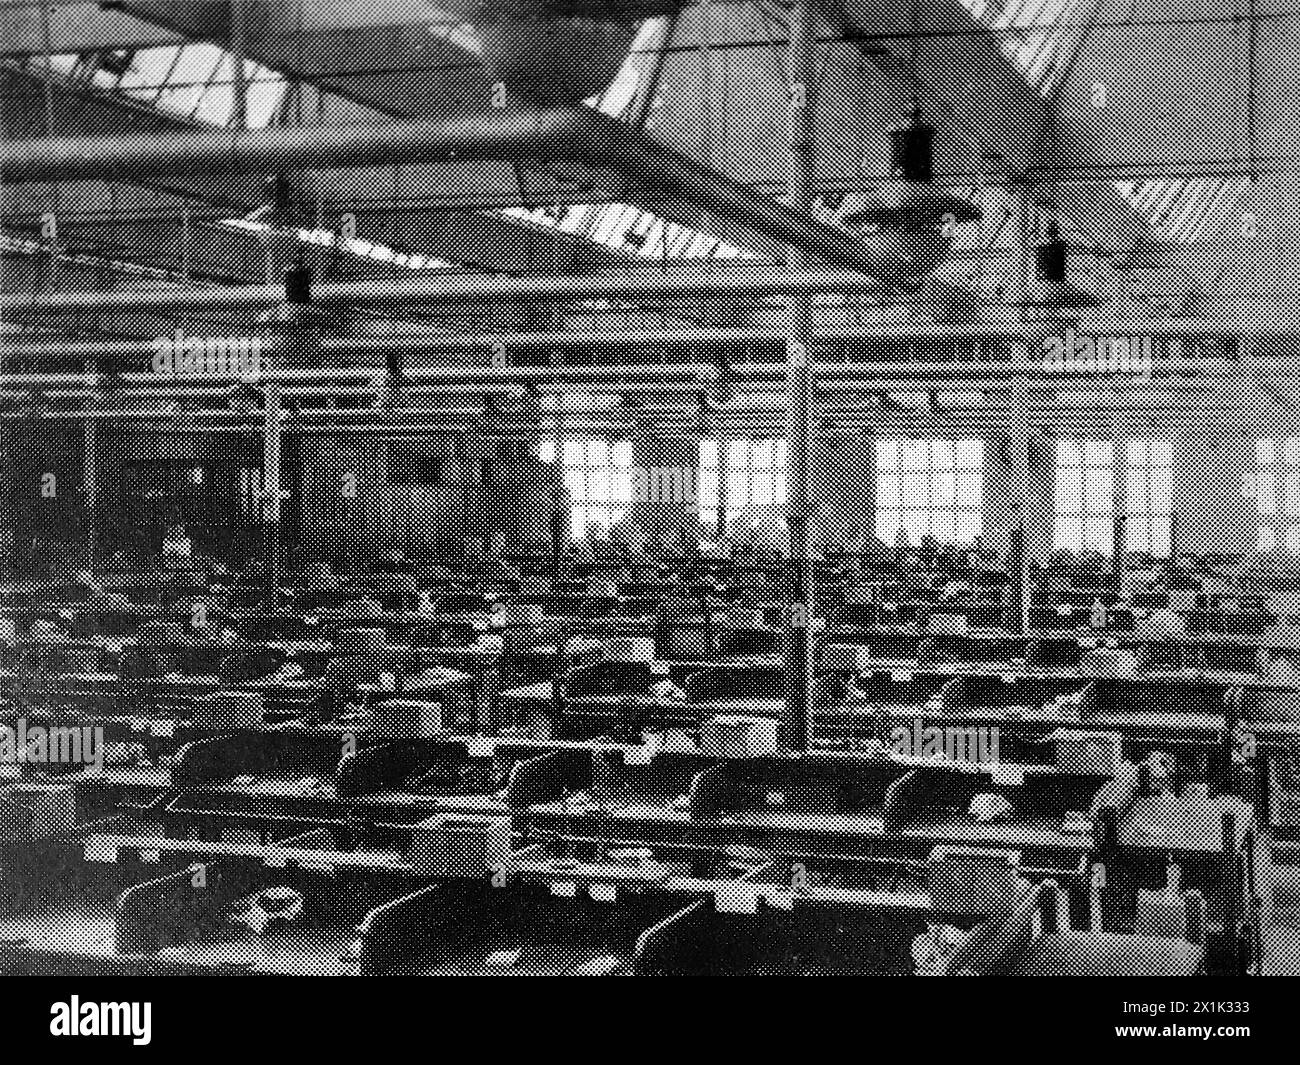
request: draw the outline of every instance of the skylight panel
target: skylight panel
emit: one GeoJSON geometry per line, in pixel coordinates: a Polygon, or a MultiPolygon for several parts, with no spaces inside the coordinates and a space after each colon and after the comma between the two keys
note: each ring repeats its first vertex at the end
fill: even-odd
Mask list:
{"type": "MultiPolygon", "coordinates": [[[[320,229],[299,229],[296,236],[302,242],[325,247],[336,247],[355,256],[390,263],[410,269],[452,269],[456,264],[426,256],[402,252],[387,246],[355,238],[350,239],[341,237],[336,232],[320,229]]],[[[259,233],[265,233],[277,228],[266,223],[245,219],[227,219],[220,224],[259,233]]]]}
{"type": "Polygon", "coordinates": [[[226,53],[214,45],[203,43],[183,46],[168,79],[168,83],[173,86],[197,83],[205,84],[212,76],[226,53]]]}
{"type": "Polygon", "coordinates": [[[1207,178],[1189,180],[1155,179],[1136,182],[1118,182],[1115,186],[1122,196],[1158,230],[1162,239],[1178,243],[1196,242],[1214,233],[1223,223],[1250,183],[1247,178],[1207,178]]]}
{"type": "MultiPolygon", "coordinates": [[[[234,112],[233,58],[228,52],[208,42],[176,46],[163,46],[131,52],[70,54],[51,57],[50,68],[59,75],[83,81],[104,92],[118,93],[171,115],[207,125],[229,126],[234,112]]],[[[258,129],[270,125],[288,88],[284,78],[272,69],[245,60],[248,126],[258,129]]],[[[42,72],[46,69],[44,57],[36,56],[25,61],[29,67],[42,72]]]]}
{"type": "Polygon", "coordinates": [[[135,53],[128,69],[121,77],[117,87],[121,91],[126,92],[136,98],[151,102],[155,100],[164,84],[181,49],[173,46],[141,50],[135,53]]]}
{"type": "MultiPolygon", "coordinates": [[[[1008,0],[1000,6],[987,4],[984,0],[960,0],[965,8],[978,23],[1001,34],[1001,50],[1023,75],[1028,83],[1047,98],[1056,90],[1083,37],[1088,19],[1096,0],[1008,0]]],[[[1238,199],[1245,182],[1240,179],[1208,179],[1181,181],[1171,179],[1113,183],[1118,192],[1169,241],[1184,243],[1197,240],[1217,229],[1238,199]]]]}

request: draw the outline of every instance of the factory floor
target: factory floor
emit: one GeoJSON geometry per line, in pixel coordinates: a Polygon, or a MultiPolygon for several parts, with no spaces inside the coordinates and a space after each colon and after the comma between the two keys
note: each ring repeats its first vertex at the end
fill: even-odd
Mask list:
{"type": "Polygon", "coordinates": [[[1275,855],[1274,848],[1268,840],[1261,840],[1256,859],[1256,870],[1260,897],[1263,901],[1262,926],[1264,945],[1265,975],[1300,975],[1300,863],[1300,853],[1289,848],[1275,855]]]}

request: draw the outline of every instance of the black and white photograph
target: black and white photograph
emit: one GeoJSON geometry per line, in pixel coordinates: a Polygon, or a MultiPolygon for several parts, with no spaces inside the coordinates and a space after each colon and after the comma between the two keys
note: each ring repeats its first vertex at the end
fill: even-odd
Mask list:
{"type": "MultiPolygon", "coordinates": [[[[1248,1042],[1254,977],[1300,975],[1300,6],[1249,0],[0,0],[0,974],[52,978],[30,1021],[51,1039],[149,1044],[151,1024],[222,1026],[194,999],[150,999],[176,976],[1076,976],[1107,1001],[1080,1040],[1248,1042]],[[1145,977],[1159,991],[1119,994],[1117,978],[1145,977]]],[[[252,1010],[263,985],[225,979],[213,993],[252,1010]]]]}

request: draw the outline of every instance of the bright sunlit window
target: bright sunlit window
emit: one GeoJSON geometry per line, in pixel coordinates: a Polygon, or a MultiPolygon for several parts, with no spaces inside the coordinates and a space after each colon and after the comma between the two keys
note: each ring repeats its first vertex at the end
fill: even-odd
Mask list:
{"type": "Polygon", "coordinates": [[[1259,548],[1265,551],[1283,548],[1291,552],[1300,552],[1300,438],[1262,439],[1257,442],[1258,481],[1256,504],[1259,517],[1259,548]]]}
{"type": "MultiPolygon", "coordinates": [[[[168,45],[135,50],[99,51],[52,56],[49,64],[53,72],[67,78],[83,81],[104,92],[117,92],[169,114],[206,125],[227,126],[233,123],[235,106],[233,57],[220,47],[205,41],[180,45],[168,45]]],[[[287,82],[280,74],[248,59],[244,64],[247,127],[260,128],[271,125],[287,91],[287,82]]],[[[27,64],[44,70],[44,56],[34,56],[27,64]]]]}
{"type": "Polygon", "coordinates": [[[1126,445],[1125,496],[1125,541],[1128,550],[1145,553],[1155,557],[1168,557],[1170,550],[1173,468],[1172,446],[1169,441],[1147,440],[1129,440],[1126,445]]]}
{"type": "Polygon", "coordinates": [[[940,543],[971,543],[981,533],[984,450],[982,440],[881,440],[876,442],[877,538],[890,545],[896,542],[900,531],[915,545],[928,536],[940,543]]]}
{"type": "MultiPolygon", "coordinates": [[[[565,440],[558,450],[563,469],[564,484],[569,498],[571,536],[575,541],[592,534],[606,535],[612,527],[626,517],[632,500],[632,445],[628,441],[611,442],[601,439],[588,438],[565,440]]],[[[556,448],[554,440],[542,440],[539,451],[543,461],[554,461],[556,448]]]]}
{"type": "Polygon", "coordinates": [[[717,524],[720,507],[725,507],[725,520],[729,526],[744,514],[753,515],[755,508],[784,507],[787,499],[786,490],[787,443],[782,439],[746,440],[732,439],[721,444],[713,440],[700,441],[699,509],[701,521],[707,525],[717,524]]]}
{"type": "Polygon", "coordinates": [[[1091,440],[1060,440],[1057,444],[1055,493],[1055,544],[1057,548],[1074,551],[1088,550],[1108,555],[1114,550],[1115,486],[1114,473],[1115,448],[1111,442],[1091,440]]]}

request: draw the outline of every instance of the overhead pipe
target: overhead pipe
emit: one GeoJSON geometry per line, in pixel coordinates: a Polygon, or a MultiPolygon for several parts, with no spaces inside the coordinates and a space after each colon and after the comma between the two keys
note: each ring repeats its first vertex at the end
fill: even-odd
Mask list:
{"type": "MultiPolygon", "coordinates": [[[[829,416],[819,420],[814,432],[825,436],[840,432],[858,433],[879,438],[933,438],[936,429],[930,422],[889,420],[829,416]]],[[[1244,426],[1237,416],[1222,415],[1210,420],[1170,422],[1163,419],[1157,424],[1140,424],[1142,435],[1158,436],[1161,432],[1193,432],[1199,429],[1230,434],[1240,432],[1244,426]]],[[[984,417],[945,421],[945,432],[952,438],[978,437],[984,434],[1009,435],[1018,424],[1010,420],[984,417]]],[[[725,423],[707,435],[711,438],[780,438],[784,422],[778,418],[772,420],[725,423]]],[[[1095,421],[1064,422],[1048,417],[1031,418],[1026,424],[1022,416],[1021,423],[1034,430],[1059,433],[1070,436],[1085,436],[1096,429],[1095,421]]],[[[1253,431],[1267,432],[1264,426],[1257,426],[1253,431]]],[[[654,431],[671,427],[647,426],[654,431]]]]}
{"type": "MultiPolygon", "coordinates": [[[[650,346],[660,349],[687,349],[781,341],[784,335],[777,330],[580,331],[466,335],[398,334],[384,336],[322,337],[317,343],[322,356],[355,358],[360,356],[444,352],[479,352],[569,349],[609,349],[650,346]]],[[[17,360],[150,359],[159,348],[155,340],[112,341],[52,340],[7,345],[0,339],[0,356],[17,360]]],[[[279,346],[274,339],[266,348],[279,346]]]]}
{"type": "MultiPolygon", "coordinates": [[[[618,365],[501,367],[457,365],[406,367],[402,376],[417,387],[424,383],[461,386],[472,391],[480,387],[544,386],[550,383],[634,389],[639,382],[702,389],[717,379],[717,367],[704,363],[654,363],[618,365]]],[[[1129,382],[1126,374],[1070,368],[1058,372],[1046,370],[1039,361],[1023,359],[916,362],[901,360],[866,362],[839,361],[809,364],[813,376],[820,385],[859,380],[880,380],[954,384],[977,378],[1012,382],[1030,376],[1046,385],[1105,381],[1113,386],[1129,382]]],[[[352,383],[359,391],[388,376],[383,366],[360,367],[291,367],[261,373],[247,383],[312,384],[327,387],[352,383]]],[[[1244,363],[1230,358],[1156,358],[1150,364],[1152,379],[1240,375],[1244,363]]],[[[171,377],[149,372],[125,372],[110,378],[123,385],[136,384],[163,387],[174,381],[178,387],[236,385],[238,378],[215,374],[181,374],[171,377]]],[[[103,385],[106,378],[90,373],[0,372],[0,387],[18,386],[103,385]]],[[[731,364],[729,372],[736,383],[765,383],[783,380],[788,368],[784,362],[731,364]]],[[[1132,377],[1133,384],[1146,384],[1145,378],[1132,377]]]]}
{"type": "Polygon", "coordinates": [[[787,245],[794,245],[824,261],[877,278],[895,278],[915,273],[914,258],[894,235],[861,237],[802,214],[655,141],[629,125],[589,108],[557,108],[537,110],[489,110],[436,122],[399,122],[371,125],[285,127],[251,130],[235,128],[192,132],[122,136],[94,136],[6,142],[0,146],[0,174],[4,184],[121,178],[131,182],[153,176],[247,174],[436,162],[539,161],[561,158],[597,169],[617,171],[635,187],[649,186],[653,191],[639,206],[653,211],[666,191],[787,245]]]}
{"type": "MultiPolygon", "coordinates": [[[[764,344],[783,347],[788,339],[787,329],[689,329],[651,330],[588,330],[486,334],[404,333],[380,336],[321,337],[318,346],[325,357],[355,357],[372,354],[531,350],[612,349],[647,347],[688,350],[764,344]]],[[[1038,344],[1071,328],[1079,335],[1171,340],[1292,335],[1300,329],[1300,318],[1252,322],[1200,319],[1128,320],[1080,319],[971,323],[887,323],[813,330],[810,340],[819,344],[853,341],[901,342],[927,340],[1038,344]]],[[[726,275],[660,275],[645,278],[559,277],[540,279],[482,278],[469,285],[449,286],[446,299],[484,297],[495,301],[502,292],[549,290],[565,299],[594,299],[593,293],[619,288],[624,294],[650,297],[667,294],[720,295],[805,294],[823,283],[840,284],[845,275],[800,272],[740,279],[726,275]]],[[[6,298],[0,305],[9,310],[85,312],[98,309],[205,310],[211,307],[188,305],[186,296],[252,298],[246,289],[216,289],[192,293],[154,292],[63,293],[31,300],[6,298]],[[117,306],[119,296],[129,300],[126,308],[117,306]]],[[[0,355],[16,359],[149,358],[157,349],[157,340],[45,340],[0,344],[0,355]]],[[[370,298],[381,299],[373,282],[317,286],[314,296],[329,303],[331,290],[348,289],[350,299],[361,299],[360,286],[370,298]]],[[[443,286],[398,284],[398,299],[433,299],[443,286]]],[[[257,299],[282,299],[282,289],[256,289],[257,299]]],[[[280,343],[274,338],[262,343],[272,350],[280,343]]]]}
{"type": "MultiPolygon", "coordinates": [[[[366,369],[347,369],[319,368],[315,369],[284,369],[260,373],[255,380],[246,383],[260,385],[268,382],[287,383],[309,380],[338,382],[368,380],[373,377],[373,371],[366,369]]],[[[22,373],[0,373],[0,385],[28,385],[38,387],[64,385],[108,386],[109,381],[102,377],[87,373],[22,373]]],[[[113,375],[111,380],[121,385],[140,384],[158,386],[173,380],[180,386],[209,385],[223,384],[232,387],[240,383],[240,379],[227,375],[203,374],[185,374],[170,378],[155,373],[132,372],[113,375]]]]}
{"type": "Polygon", "coordinates": [[[298,434],[311,433],[315,435],[345,434],[352,435],[391,434],[414,435],[445,435],[466,434],[474,432],[474,427],[466,425],[436,425],[420,424],[387,426],[380,424],[371,425],[363,424],[344,424],[317,426],[290,425],[284,427],[285,434],[298,434]]]}
{"type": "MultiPolygon", "coordinates": [[[[1001,404],[976,404],[940,408],[935,414],[913,408],[896,408],[877,406],[824,407],[818,411],[819,416],[842,417],[854,414],[875,418],[891,414],[903,417],[946,424],[951,418],[965,416],[988,416],[1029,412],[1048,418],[1094,417],[1099,414],[1120,413],[1127,417],[1141,418],[1146,415],[1175,416],[1187,413],[1186,406],[1175,403],[1154,404],[1136,408],[1117,408],[1104,405],[1057,408],[1050,404],[1033,404],[1026,406],[1005,403],[1001,404]]],[[[748,404],[718,412],[720,418],[742,418],[750,416],[780,415],[786,411],[785,405],[748,404]]],[[[1245,403],[1219,403],[1197,407],[1197,416],[1204,412],[1250,411],[1253,407],[1245,403]]],[[[686,408],[657,408],[644,412],[646,416],[656,416],[676,410],[686,413],[686,408]]]]}
{"type": "MultiPolygon", "coordinates": [[[[640,271],[585,275],[526,277],[463,275],[436,277],[379,278],[313,285],[313,299],[320,305],[491,305],[544,300],[559,302],[640,301],[677,297],[728,299],[830,294],[879,296],[880,288],[876,281],[857,273],[779,269],[716,272],[681,263],[672,272],[640,271]]],[[[1007,321],[968,323],[880,323],[860,327],[817,331],[816,341],[926,340],[1039,342],[1068,328],[1087,335],[1192,340],[1212,338],[1282,338],[1300,333],[1300,315],[1262,317],[1256,312],[1239,316],[1151,319],[1066,316],[1027,322],[1007,321]]],[[[97,292],[58,292],[35,295],[0,293],[0,314],[45,316],[143,312],[175,313],[254,312],[280,305],[285,298],[282,285],[191,289],[121,290],[97,292]]],[[[578,332],[468,335],[440,337],[321,338],[325,351],[391,351],[426,343],[436,350],[601,346],[594,335],[578,332]]],[[[605,334],[606,344],[647,343],[688,347],[784,341],[784,331],[768,329],[639,331],[605,334]]],[[[46,341],[7,345],[0,340],[0,354],[75,358],[153,353],[153,341],[46,341]]]]}
{"type": "MultiPolygon", "coordinates": [[[[925,387],[926,382],[920,379],[872,377],[818,380],[817,392],[828,396],[843,393],[935,391],[941,394],[1006,391],[1016,386],[1037,390],[1048,390],[1060,392],[1114,392],[1117,386],[1116,378],[1099,375],[1084,378],[1064,377],[1060,374],[1019,378],[997,377],[974,378],[953,378],[931,383],[940,387],[925,387]]],[[[1223,383],[1208,377],[1171,377],[1142,382],[1138,394],[1143,397],[1164,392],[1189,392],[1214,391],[1223,383]]],[[[755,382],[748,386],[763,394],[767,390],[756,388],[762,382],[755,382]]]]}
{"type": "Polygon", "coordinates": [[[174,408],[149,409],[145,408],[88,408],[90,409],[68,410],[0,411],[0,419],[9,421],[48,420],[71,420],[133,418],[168,418],[175,417],[177,412],[174,408]]]}
{"type": "MultiPolygon", "coordinates": [[[[927,391],[937,391],[942,394],[999,391],[1016,385],[1061,392],[1112,392],[1128,383],[1107,375],[1076,376],[1044,374],[1040,371],[1038,376],[956,377],[941,379],[870,375],[838,377],[826,372],[814,385],[820,394],[927,391]]],[[[506,396],[522,400],[528,397],[528,390],[518,385],[491,383],[424,384],[407,382],[400,387],[401,396],[438,396],[455,397],[506,396]]],[[[626,380],[593,383],[612,396],[678,395],[697,400],[705,388],[694,382],[626,380]]],[[[1169,392],[1213,392],[1226,386],[1234,379],[1227,373],[1220,379],[1209,375],[1190,377],[1159,377],[1137,383],[1137,399],[1169,392]]],[[[130,396],[222,399],[233,390],[230,380],[199,387],[188,385],[183,378],[146,387],[130,386],[130,396]]],[[[347,398],[374,397],[374,381],[355,383],[322,382],[318,385],[302,384],[281,388],[284,397],[327,394],[347,398]]],[[[778,380],[757,378],[745,381],[739,396],[786,396],[784,384],[778,380]]],[[[106,387],[85,385],[78,387],[42,390],[49,398],[72,398],[104,395],[106,387]]],[[[31,395],[29,391],[0,392],[0,399],[21,399],[31,395]]]]}
{"type": "Polygon", "coordinates": [[[704,383],[716,377],[716,367],[702,363],[653,363],[649,364],[573,366],[521,366],[503,367],[481,366],[418,366],[405,369],[403,375],[413,381],[478,380],[487,381],[514,380],[535,384],[550,382],[607,382],[643,378],[659,381],[680,379],[704,383]]]}
{"type": "MultiPolygon", "coordinates": [[[[1092,408],[1084,406],[1061,408],[1048,404],[1025,406],[1011,403],[993,404],[978,404],[944,407],[933,413],[914,407],[896,404],[863,406],[852,405],[828,406],[818,411],[819,415],[844,417],[855,412],[879,421],[891,420],[903,421],[931,426],[944,425],[953,420],[996,417],[1003,420],[1031,413],[1048,420],[1077,421],[1089,424],[1096,430],[1096,412],[1112,410],[1137,420],[1153,413],[1171,421],[1183,420],[1194,425],[1202,412],[1202,406],[1191,407],[1172,402],[1140,408],[1092,408]]],[[[770,415],[776,419],[782,418],[785,409],[781,406],[753,405],[715,411],[714,419],[723,422],[770,415]]],[[[1273,413],[1246,402],[1215,404],[1203,409],[1215,411],[1235,411],[1247,416],[1258,413],[1261,418],[1271,423],[1278,420],[1273,413]]],[[[683,414],[689,417],[687,409],[683,408],[683,414]]]]}
{"type": "MultiPolygon", "coordinates": [[[[1030,403],[1010,401],[947,405],[934,412],[899,404],[863,403],[820,404],[820,415],[843,417],[856,414],[877,418],[891,417],[932,422],[964,417],[1032,412],[1048,418],[1068,419],[1116,411],[1137,418],[1152,414],[1198,417],[1205,411],[1258,411],[1258,404],[1248,401],[1197,402],[1194,412],[1177,396],[1159,396],[1145,404],[1072,403],[1063,405],[1053,400],[1030,403]]],[[[360,419],[368,422],[399,417],[463,416],[507,423],[545,424],[552,415],[542,411],[503,410],[489,413],[477,406],[456,405],[452,406],[406,406],[394,408],[311,407],[295,409],[284,416],[293,419],[360,419]]],[[[3,412],[9,418],[53,416],[106,418],[129,415],[170,417],[178,415],[201,420],[241,419],[260,422],[261,409],[246,411],[230,408],[182,409],[170,404],[149,408],[111,408],[91,406],[59,410],[19,410],[3,412]]],[[[686,402],[649,404],[612,412],[594,412],[594,416],[575,411],[565,412],[566,421],[580,419],[586,424],[619,425],[638,420],[678,417],[685,422],[698,421],[698,409],[686,402]]],[[[774,417],[788,410],[783,397],[752,397],[714,409],[718,419],[739,419],[771,413],[774,417]]],[[[63,394],[47,394],[50,399],[76,399],[63,394]]]]}
{"type": "MultiPolygon", "coordinates": [[[[513,277],[464,274],[441,276],[379,277],[356,281],[313,284],[313,302],[328,306],[395,304],[414,306],[464,304],[488,305],[547,300],[559,302],[624,300],[633,301],[672,297],[728,298],[801,293],[880,294],[879,283],[860,273],[837,271],[788,271],[776,269],[720,272],[684,264],[671,272],[633,269],[616,273],[529,277],[513,277]]],[[[285,292],[281,285],[46,293],[38,296],[11,293],[0,296],[0,312],[38,314],[83,314],[91,312],[175,312],[258,311],[283,304],[285,292]]]]}
{"type": "MultiPolygon", "coordinates": [[[[371,425],[340,425],[306,426],[288,424],[282,427],[283,435],[302,434],[322,435],[345,434],[368,435],[392,434],[413,435],[433,435],[464,434],[474,432],[474,427],[463,425],[401,425],[395,426],[371,425]]],[[[168,433],[222,436],[231,435],[261,438],[262,425],[251,422],[247,425],[221,426],[179,425],[166,427],[168,433]]],[[[81,415],[58,412],[59,416],[75,419],[81,415]]],[[[12,415],[0,413],[0,419],[12,419],[12,415]]]]}
{"type": "MultiPolygon", "coordinates": [[[[199,388],[185,387],[134,387],[130,389],[130,398],[172,398],[220,400],[226,396],[228,390],[218,387],[199,388]]],[[[93,387],[50,389],[42,390],[42,395],[50,399],[72,399],[93,397],[101,399],[112,393],[102,385],[93,387]]],[[[32,393],[27,391],[24,396],[29,399],[32,393]]]]}
{"type": "MultiPolygon", "coordinates": [[[[417,382],[504,384],[514,383],[535,385],[549,383],[617,382],[641,379],[705,383],[717,373],[709,363],[648,364],[544,367],[440,366],[413,367],[404,371],[404,378],[417,382]]],[[[387,376],[384,367],[287,367],[258,373],[248,384],[279,383],[372,381],[387,376]]],[[[136,383],[158,385],[170,380],[186,385],[207,384],[236,384],[239,379],[230,375],[201,373],[166,376],[151,372],[128,372],[114,375],[114,379],[124,384],[136,383]]],[[[91,384],[104,378],[88,373],[21,373],[0,373],[0,385],[23,385],[91,384]]]]}
{"type": "MultiPolygon", "coordinates": [[[[451,415],[459,417],[477,417],[483,414],[482,408],[461,406],[450,407],[403,408],[302,408],[283,412],[286,421],[297,419],[328,418],[372,421],[397,416],[408,418],[424,415],[451,415]]],[[[210,409],[187,412],[192,416],[200,418],[261,420],[261,412],[248,412],[232,409],[210,409]]]]}
{"type": "MultiPolygon", "coordinates": [[[[453,398],[499,396],[523,400],[528,398],[527,390],[517,385],[490,383],[422,384],[406,382],[400,387],[400,395],[422,397],[443,396],[453,398]]],[[[182,398],[224,399],[231,391],[230,381],[226,381],[223,386],[190,387],[178,379],[173,386],[147,387],[132,386],[129,390],[131,396],[182,398]]],[[[698,395],[700,386],[689,382],[679,383],[629,380],[605,383],[614,397],[666,394],[698,395]]],[[[316,396],[325,393],[331,396],[351,398],[373,397],[376,392],[374,382],[359,384],[328,383],[282,387],[282,397],[316,396]]],[[[73,398],[105,395],[104,387],[85,387],[43,390],[43,394],[51,398],[73,398]]],[[[0,392],[0,399],[22,399],[30,396],[30,392],[0,392]]]]}
{"type": "MultiPolygon", "coordinates": [[[[1031,426],[1085,434],[1096,430],[1098,411],[1081,408],[1067,410],[1002,406],[951,408],[932,414],[913,410],[875,409],[829,409],[819,412],[816,424],[872,430],[877,435],[894,432],[933,433],[938,421],[948,433],[1003,432],[1028,420],[1031,426]]],[[[712,431],[702,432],[697,418],[684,408],[679,411],[653,411],[641,419],[630,413],[626,419],[566,420],[566,431],[577,433],[625,433],[635,430],[675,431],[691,436],[728,436],[752,433],[781,438],[787,425],[783,409],[754,408],[718,413],[712,431]]],[[[450,425],[429,419],[411,422],[366,419],[366,411],[345,409],[312,413],[322,422],[291,418],[282,421],[283,432],[317,434],[348,426],[384,432],[469,433],[484,435],[536,435],[548,432],[544,419],[499,419],[487,425],[476,411],[469,424],[450,425]]],[[[197,413],[164,408],[95,408],[0,411],[0,422],[24,422],[46,420],[131,420],[166,423],[152,426],[170,432],[221,433],[237,430],[263,434],[262,412],[230,412],[230,418],[243,417],[242,424],[215,423],[197,413]]],[[[1193,412],[1176,406],[1123,412],[1143,434],[1177,430],[1241,432],[1256,424],[1277,431],[1277,419],[1245,403],[1239,407],[1221,405],[1193,412]]],[[[417,412],[395,411],[408,418],[417,412]]],[[[465,415],[466,411],[454,410],[447,413],[465,415]]]]}
{"type": "MultiPolygon", "coordinates": [[[[1045,370],[1041,360],[1023,359],[918,362],[900,359],[893,361],[861,362],[818,362],[811,369],[819,382],[867,378],[899,379],[914,375],[919,382],[948,378],[959,380],[972,376],[1013,379],[1032,373],[1043,375],[1044,380],[1064,382],[1078,378],[1086,380],[1105,378],[1115,383],[1124,379],[1123,374],[1073,368],[1059,372],[1045,370]]],[[[1152,375],[1203,373],[1207,370],[1241,373],[1241,363],[1226,359],[1156,358],[1151,361],[1152,375]]],[[[785,363],[733,363],[728,369],[736,381],[775,380],[785,376],[785,363]]]]}
{"type": "Polygon", "coordinates": [[[9,343],[0,337],[0,357],[24,360],[48,359],[52,360],[115,359],[149,359],[158,349],[158,344],[153,340],[62,340],[54,339],[9,343]]]}

